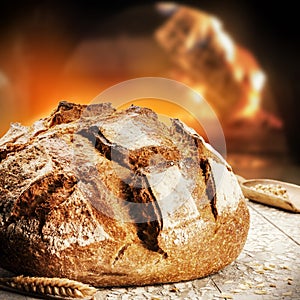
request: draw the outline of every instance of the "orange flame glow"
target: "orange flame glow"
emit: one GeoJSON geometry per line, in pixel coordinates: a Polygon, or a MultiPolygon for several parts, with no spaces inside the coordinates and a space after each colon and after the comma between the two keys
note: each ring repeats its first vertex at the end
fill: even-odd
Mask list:
{"type": "MultiPolygon", "coordinates": [[[[210,104],[220,119],[224,116],[231,119],[250,118],[262,113],[262,98],[266,77],[257,61],[251,53],[237,44],[224,29],[221,21],[216,17],[196,9],[169,4],[164,6],[165,11],[173,10],[169,18],[150,36],[141,37],[132,36],[120,37],[116,36],[106,37],[99,36],[94,40],[84,39],[75,46],[60,34],[59,26],[41,43],[33,38],[28,40],[11,35],[9,55],[5,60],[4,67],[0,64],[0,100],[4,99],[0,104],[0,136],[8,129],[10,122],[18,122],[28,125],[38,118],[48,115],[57,105],[58,101],[65,100],[86,104],[104,90],[122,81],[143,76],[155,76],[171,78],[186,84],[202,95],[210,104]]],[[[144,104],[162,114],[182,118],[191,126],[201,131],[200,127],[188,113],[176,107],[170,108],[167,104],[162,102],[155,108],[151,101],[138,103],[144,104]]],[[[200,100],[195,96],[195,103],[200,100]]]]}
{"type": "Polygon", "coordinates": [[[232,119],[239,118],[250,118],[256,115],[261,109],[261,100],[266,78],[257,61],[251,53],[233,41],[229,34],[224,29],[222,23],[218,18],[205,12],[184,6],[178,6],[176,12],[156,31],[155,36],[157,41],[168,54],[172,57],[175,64],[179,67],[176,72],[172,71],[171,75],[176,79],[184,82],[189,85],[204,96],[220,114],[230,115],[232,119]]]}

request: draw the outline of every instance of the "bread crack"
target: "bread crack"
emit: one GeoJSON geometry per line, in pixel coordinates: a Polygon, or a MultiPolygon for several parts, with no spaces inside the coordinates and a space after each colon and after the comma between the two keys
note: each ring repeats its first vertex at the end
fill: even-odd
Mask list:
{"type": "Polygon", "coordinates": [[[134,177],[131,185],[132,197],[129,198],[128,201],[132,201],[136,203],[140,203],[142,205],[134,206],[130,206],[130,213],[131,217],[135,223],[137,230],[137,234],[143,245],[143,246],[152,251],[162,254],[165,258],[167,255],[160,247],[158,243],[158,237],[160,233],[163,228],[163,220],[161,212],[157,201],[153,193],[149,183],[145,174],[137,172],[134,177]]]}
{"type": "Polygon", "coordinates": [[[98,152],[106,158],[111,161],[113,161],[124,167],[129,168],[130,168],[130,166],[128,160],[128,151],[122,147],[113,143],[106,138],[105,136],[97,126],[91,126],[90,128],[81,130],[77,133],[89,140],[94,147],[94,148],[98,150],[98,152]]]}
{"type": "Polygon", "coordinates": [[[53,207],[57,206],[68,198],[74,190],[74,187],[77,182],[76,176],[71,175],[67,176],[63,174],[58,174],[54,176],[52,174],[49,176],[47,176],[33,183],[27,190],[23,192],[19,198],[15,203],[10,216],[7,223],[12,223],[23,218],[35,218],[39,220],[39,232],[41,236],[43,236],[42,229],[46,221],[46,217],[53,207]]]}
{"type": "Polygon", "coordinates": [[[216,221],[218,214],[216,203],[216,190],[215,183],[212,172],[211,171],[211,167],[209,163],[208,159],[201,158],[200,161],[200,167],[202,171],[202,174],[204,178],[206,186],[206,195],[210,203],[212,213],[216,221]]]}
{"type": "Polygon", "coordinates": [[[114,265],[123,257],[125,252],[128,248],[130,245],[131,244],[126,244],[122,246],[118,251],[114,259],[113,260],[112,265],[114,265]]]}
{"type": "Polygon", "coordinates": [[[143,245],[148,249],[159,253],[167,257],[167,254],[158,246],[158,238],[163,226],[163,218],[157,201],[152,191],[144,170],[151,164],[151,158],[155,155],[159,155],[163,161],[172,161],[172,166],[178,159],[179,153],[175,151],[168,151],[164,148],[151,146],[129,151],[120,146],[113,143],[104,135],[98,127],[93,126],[86,130],[82,130],[78,133],[88,139],[101,154],[108,159],[131,171],[129,176],[126,180],[126,184],[128,188],[127,198],[124,204],[128,203],[130,218],[134,222],[137,229],[137,234],[143,245]],[[142,204],[140,205],[130,205],[130,203],[142,204]]]}
{"type": "Polygon", "coordinates": [[[8,143],[4,149],[0,149],[0,163],[5,159],[6,159],[9,154],[12,153],[17,153],[19,151],[24,150],[22,149],[26,148],[26,144],[18,144],[8,143]]]}
{"type": "Polygon", "coordinates": [[[65,101],[61,101],[58,106],[57,108],[52,114],[49,119],[49,128],[60,124],[64,124],[72,122],[79,119],[85,107],[77,104],[71,103],[65,101]]]}

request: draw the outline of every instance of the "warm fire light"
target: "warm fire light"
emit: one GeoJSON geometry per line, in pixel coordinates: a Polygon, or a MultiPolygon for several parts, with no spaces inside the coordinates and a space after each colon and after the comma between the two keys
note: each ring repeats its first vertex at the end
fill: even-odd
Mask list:
{"type": "Polygon", "coordinates": [[[261,110],[261,103],[264,89],[266,81],[266,77],[264,73],[261,69],[251,53],[240,47],[237,47],[237,54],[236,58],[232,64],[232,67],[235,78],[240,84],[243,88],[243,93],[241,97],[240,103],[237,107],[237,118],[252,118],[256,116],[261,110]]]}
{"type": "MultiPolygon", "coordinates": [[[[204,96],[211,104],[218,113],[221,119],[223,113],[232,120],[237,120],[247,118],[253,118],[262,111],[261,103],[266,79],[267,78],[253,55],[245,49],[233,41],[224,29],[220,20],[216,17],[195,9],[184,6],[173,5],[172,9],[173,13],[167,21],[156,31],[155,36],[158,42],[168,54],[172,57],[177,69],[170,72],[171,76],[175,79],[180,80],[189,85],[204,96]]],[[[157,8],[165,13],[166,7],[162,4],[157,8]]]]}
{"type": "Polygon", "coordinates": [[[250,83],[249,94],[245,97],[247,97],[247,103],[242,111],[240,112],[241,116],[249,117],[253,117],[254,116],[259,112],[260,108],[261,97],[263,86],[264,88],[265,77],[264,73],[260,71],[252,72],[252,73],[250,77],[250,83]]]}
{"type": "MultiPolygon", "coordinates": [[[[97,36],[93,40],[84,38],[75,45],[69,45],[69,40],[61,36],[58,28],[54,28],[52,34],[40,42],[34,35],[20,39],[12,36],[10,47],[15,49],[0,67],[0,97],[6,101],[0,104],[0,135],[6,132],[10,122],[18,122],[28,125],[38,118],[48,115],[61,100],[87,104],[104,90],[125,80],[146,76],[156,76],[174,79],[191,87],[206,99],[222,122],[245,119],[266,118],[277,128],[281,128],[281,121],[263,112],[262,101],[266,78],[260,66],[252,54],[237,44],[224,29],[219,19],[200,10],[169,3],[164,6],[157,6],[159,12],[168,13],[168,17],[152,34],[141,37],[128,35],[97,36]]],[[[148,100],[137,103],[150,107],[158,113],[182,119],[202,134],[201,127],[188,112],[160,101],[158,105],[148,100]]],[[[194,100],[195,106],[199,100],[196,96],[194,100]]]]}

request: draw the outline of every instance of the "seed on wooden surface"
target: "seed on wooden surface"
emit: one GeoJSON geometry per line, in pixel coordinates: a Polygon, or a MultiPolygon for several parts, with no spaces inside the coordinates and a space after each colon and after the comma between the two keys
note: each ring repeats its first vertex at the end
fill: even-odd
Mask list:
{"type": "Polygon", "coordinates": [[[247,284],[239,284],[238,287],[243,290],[246,290],[250,288],[251,287],[247,284]]]}
{"type": "Polygon", "coordinates": [[[291,296],[292,294],[292,292],[290,291],[288,292],[286,292],[282,293],[282,296],[291,296]]]}
{"type": "Polygon", "coordinates": [[[275,267],[271,267],[269,264],[265,263],[263,267],[263,270],[270,270],[271,271],[275,269],[275,267]]]}
{"type": "Polygon", "coordinates": [[[231,290],[231,293],[239,293],[244,292],[240,289],[235,289],[231,290]]]}
{"type": "Polygon", "coordinates": [[[230,284],[235,282],[232,280],[228,280],[223,283],[225,284],[230,284]]]}
{"type": "Polygon", "coordinates": [[[243,282],[251,287],[255,284],[254,282],[249,280],[246,280],[243,282]]]}
{"type": "Polygon", "coordinates": [[[254,290],[254,293],[259,295],[263,295],[267,294],[267,291],[265,290],[254,290]]]}
{"type": "Polygon", "coordinates": [[[184,283],[175,283],[174,286],[178,289],[185,289],[186,288],[186,284],[184,283]]]}
{"type": "Polygon", "coordinates": [[[265,280],[261,277],[258,277],[258,276],[253,279],[257,282],[262,282],[265,280]]]}
{"type": "Polygon", "coordinates": [[[289,266],[285,265],[280,265],[281,270],[282,269],[291,270],[289,266]]]}
{"type": "Polygon", "coordinates": [[[214,297],[221,298],[233,299],[233,295],[228,293],[222,293],[218,295],[214,295],[214,297]]]}

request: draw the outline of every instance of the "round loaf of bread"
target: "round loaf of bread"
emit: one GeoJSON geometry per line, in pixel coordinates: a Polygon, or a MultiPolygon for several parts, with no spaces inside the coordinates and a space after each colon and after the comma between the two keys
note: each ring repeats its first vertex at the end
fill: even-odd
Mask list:
{"type": "Polygon", "coordinates": [[[132,106],[125,110],[116,110],[108,102],[86,106],[62,101],[49,117],[37,121],[30,128],[15,123],[0,141],[0,266],[18,274],[51,277],[63,277],[76,280],[96,286],[116,286],[154,284],[194,279],[216,272],[235,260],[243,248],[249,228],[249,214],[244,198],[236,178],[230,167],[220,155],[193,130],[177,119],[171,119],[169,124],[160,121],[154,112],[146,108],[132,106]]]}

